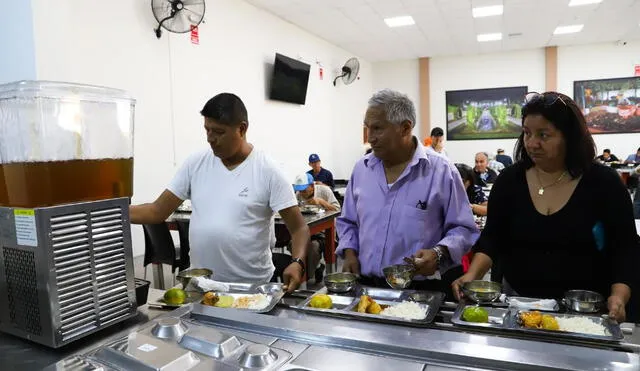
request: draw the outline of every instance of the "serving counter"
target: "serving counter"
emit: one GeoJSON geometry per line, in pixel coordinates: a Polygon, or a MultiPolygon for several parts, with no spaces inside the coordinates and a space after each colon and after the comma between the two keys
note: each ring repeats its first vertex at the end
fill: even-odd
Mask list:
{"type": "MultiPolygon", "coordinates": [[[[499,370],[640,370],[640,327],[635,327],[632,334],[627,334],[622,342],[614,344],[584,344],[564,341],[550,342],[548,338],[499,335],[454,327],[449,321],[453,306],[445,304],[433,325],[427,328],[417,328],[320,316],[299,311],[293,308],[305,295],[285,298],[269,315],[190,304],[169,313],[142,306],[140,315],[116,331],[112,329],[96,334],[69,348],[51,350],[4,335],[0,338],[0,350],[3,369],[39,369],[49,363],[58,362],[47,369],[54,370],[96,370],[100,364],[94,361],[108,359],[111,364],[102,370],[121,369],[153,369],[141,367],[136,363],[122,363],[113,350],[158,349],[160,358],[149,358],[148,362],[156,362],[154,369],[239,370],[231,364],[244,358],[241,354],[251,345],[263,344],[277,351],[278,361],[270,367],[254,369],[311,370],[499,370]],[[200,346],[197,353],[186,343],[178,344],[179,339],[154,339],[153,334],[159,318],[179,318],[187,330],[209,339],[208,345],[216,349],[214,343],[223,339],[237,339],[238,351],[220,355],[219,363],[200,346]],[[173,360],[165,359],[169,353],[180,355],[173,360]],[[156,342],[152,347],[145,339],[156,342]]],[[[158,290],[152,290],[150,296],[163,294],[158,290]]]]}

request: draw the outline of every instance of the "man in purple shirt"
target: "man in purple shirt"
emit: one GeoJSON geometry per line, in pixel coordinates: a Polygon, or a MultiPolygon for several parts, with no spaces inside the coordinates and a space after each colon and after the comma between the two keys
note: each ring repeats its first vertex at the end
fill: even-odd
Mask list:
{"type": "Polygon", "coordinates": [[[450,283],[458,277],[462,270],[460,265],[463,255],[467,253],[479,235],[461,179],[455,167],[443,157],[427,153],[426,148],[411,134],[415,123],[415,109],[413,103],[406,95],[386,89],[374,94],[369,102],[364,121],[373,151],[357,162],[346,190],[342,214],[336,221],[340,242],[337,251],[344,259],[343,270],[361,275],[361,284],[377,286],[387,286],[382,270],[386,266],[403,263],[403,257],[416,257],[417,273],[411,288],[444,292],[451,296],[450,283]]]}

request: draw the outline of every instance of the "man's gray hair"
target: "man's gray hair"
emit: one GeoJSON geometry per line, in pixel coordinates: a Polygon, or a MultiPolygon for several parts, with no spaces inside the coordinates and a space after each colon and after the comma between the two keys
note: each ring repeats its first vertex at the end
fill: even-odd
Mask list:
{"type": "Polygon", "coordinates": [[[393,124],[398,125],[405,121],[410,121],[412,127],[414,127],[416,122],[416,113],[414,104],[407,95],[390,89],[384,89],[374,93],[368,102],[368,107],[382,109],[386,114],[386,120],[393,124]]]}

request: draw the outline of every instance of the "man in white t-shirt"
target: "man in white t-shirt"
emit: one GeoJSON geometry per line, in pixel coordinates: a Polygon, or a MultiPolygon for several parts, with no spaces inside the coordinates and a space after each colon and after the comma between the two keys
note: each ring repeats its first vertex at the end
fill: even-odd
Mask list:
{"type": "Polygon", "coordinates": [[[309,240],[309,230],[302,216],[290,184],[274,162],[246,140],[248,121],[247,111],[241,99],[234,94],[222,93],[209,100],[201,111],[210,149],[193,153],[183,164],[167,188],[154,202],[130,207],[131,222],[137,224],[162,223],[186,199],[191,199],[192,209],[189,238],[192,266],[212,269],[216,280],[230,282],[269,282],[274,271],[270,247],[272,217],[277,211],[284,221],[292,237],[292,262],[284,271],[283,278],[287,291],[293,291],[300,285],[305,269],[306,247],[309,240]]]}

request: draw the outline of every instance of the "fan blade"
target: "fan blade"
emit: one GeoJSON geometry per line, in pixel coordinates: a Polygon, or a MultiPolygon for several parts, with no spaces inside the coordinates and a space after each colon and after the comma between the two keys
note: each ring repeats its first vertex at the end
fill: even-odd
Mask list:
{"type": "Polygon", "coordinates": [[[168,30],[174,33],[185,33],[191,31],[191,23],[187,17],[187,13],[181,11],[176,13],[175,17],[172,18],[166,22],[163,26],[168,30]]]}
{"type": "Polygon", "coordinates": [[[185,6],[200,5],[204,7],[205,1],[203,0],[182,0],[182,1],[185,6]]]}
{"type": "Polygon", "coordinates": [[[197,25],[203,21],[204,15],[203,13],[199,13],[186,7],[183,9],[191,13],[188,17],[192,24],[197,25]]]}

